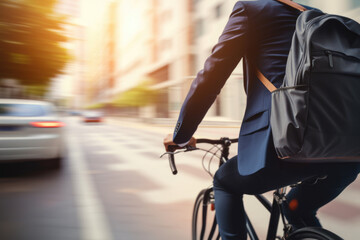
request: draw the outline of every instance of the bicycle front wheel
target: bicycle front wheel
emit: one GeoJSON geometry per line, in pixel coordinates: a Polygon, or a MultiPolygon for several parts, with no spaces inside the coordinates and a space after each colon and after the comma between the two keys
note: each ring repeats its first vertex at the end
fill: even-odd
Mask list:
{"type": "Polygon", "coordinates": [[[290,234],[286,239],[287,240],[343,240],[342,238],[331,232],[325,229],[318,227],[306,227],[299,229],[290,234]]]}
{"type": "Polygon", "coordinates": [[[197,197],[195,201],[193,212],[192,221],[192,240],[215,239],[217,240],[221,238],[217,230],[217,224],[215,216],[215,212],[213,208],[213,192],[212,188],[209,189],[205,189],[200,192],[197,197]]]}

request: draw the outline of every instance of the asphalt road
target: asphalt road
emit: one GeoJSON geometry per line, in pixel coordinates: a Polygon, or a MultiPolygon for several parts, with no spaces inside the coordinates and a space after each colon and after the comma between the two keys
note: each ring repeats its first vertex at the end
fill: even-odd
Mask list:
{"type": "MultiPolygon", "coordinates": [[[[66,122],[66,148],[62,168],[58,170],[52,169],[50,165],[42,163],[2,164],[0,168],[0,239],[9,240],[27,239],[76,240],[110,240],[114,239],[139,240],[147,239],[152,240],[179,240],[190,239],[191,215],[194,200],[199,190],[208,187],[211,183],[211,178],[202,168],[200,152],[177,154],[179,175],[175,176],[171,174],[166,157],[160,159],[163,149],[161,144],[165,134],[172,131],[172,126],[147,125],[136,121],[108,119],[103,124],[83,124],[77,117],[67,117],[66,122]]],[[[357,181],[337,199],[321,210],[319,214],[325,227],[339,234],[345,239],[356,240],[360,234],[360,182],[357,181]]],[[[249,212],[262,237],[266,229],[268,215],[251,197],[246,197],[245,201],[249,212]]],[[[199,128],[197,136],[206,137],[219,137],[223,136],[236,137],[238,130],[232,126],[223,127],[215,126],[207,128],[199,128]]],[[[236,149],[236,144],[233,149],[233,154],[236,149]]]]}

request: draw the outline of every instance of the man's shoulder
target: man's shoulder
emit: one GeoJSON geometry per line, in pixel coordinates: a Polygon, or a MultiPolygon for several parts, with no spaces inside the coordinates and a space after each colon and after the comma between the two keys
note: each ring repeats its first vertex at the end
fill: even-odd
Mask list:
{"type": "MultiPolygon", "coordinates": [[[[257,8],[261,9],[265,7],[268,8],[273,7],[277,8],[292,9],[291,7],[286,5],[286,4],[279,2],[281,1],[273,0],[243,0],[245,1],[240,0],[235,3],[235,8],[242,7],[257,8]]],[[[311,7],[301,4],[299,5],[301,5],[308,9],[315,9],[311,7]]]]}
{"type": "Polygon", "coordinates": [[[241,0],[236,2],[235,7],[246,7],[261,8],[265,6],[279,6],[282,4],[275,0],[257,0],[253,1],[249,0],[241,1],[241,0]]]}
{"type": "Polygon", "coordinates": [[[238,1],[235,3],[234,10],[244,9],[245,10],[249,13],[248,14],[254,13],[275,8],[282,8],[283,6],[284,5],[275,0],[260,0],[252,1],[246,0],[248,1],[238,1]]]}
{"type": "MultiPolygon", "coordinates": [[[[299,12],[298,10],[276,0],[258,0],[252,1],[247,0],[245,1],[238,1],[236,2],[234,7],[234,11],[239,11],[237,10],[242,9],[247,13],[248,17],[255,16],[253,17],[258,17],[260,16],[265,18],[274,16],[276,14],[281,13],[298,14],[299,12]]],[[[307,6],[304,7],[308,8],[307,6]]]]}

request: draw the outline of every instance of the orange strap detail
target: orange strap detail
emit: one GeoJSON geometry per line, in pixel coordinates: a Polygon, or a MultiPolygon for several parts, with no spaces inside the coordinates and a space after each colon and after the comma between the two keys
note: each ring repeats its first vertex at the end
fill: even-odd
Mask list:
{"type": "Polygon", "coordinates": [[[257,68],[256,71],[256,75],[258,78],[269,91],[272,92],[276,90],[277,88],[262,74],[257,68]]]}
{"type": "Polygon", "coordinates": [[[299,11],[303,11],[302,12],[307,10],[306,8],[302,6],[295,2],[288,0],[277,0],[277,1],[285,4],[289,6],[299,10],[299,11]]]}
{"type": "MultiPolygon", "coordinates": [[[[276,90],[277,88],[261,73],[257,68],[256,70],[256,74],[258,78],[269,91],[272,92],[276,90]]],[[[303,12],[304,11],[308,10],[304,7],[295,2],[288,0],[275,0],[277,1],[287,5],[296,9],[303,12]]]]}

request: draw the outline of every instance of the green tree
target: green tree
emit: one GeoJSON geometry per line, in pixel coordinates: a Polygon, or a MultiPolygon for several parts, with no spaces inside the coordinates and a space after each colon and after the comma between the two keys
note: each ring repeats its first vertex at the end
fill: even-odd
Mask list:
{"type": "Polygon", "coordinates": [[[150,83],[146,81],[145,81],[140,84],[124,92],[119,95],[113,100],[112,104],[117,107],[141,107],[149,105],[154,103],[157,96],[157,91],[150,88],[150,83]]]}
{"type": "Polygon", "coordinates": [[[64,27],[66,23],[64,16],[55,13],[54,8],[57,0],[0,0],[0,78],[8,78],[17,79],[23,85],[48,85],[51,79],[61,73],[63,68],[70,58],[64,44],[68,40],[64,32],[64,27]]]}

